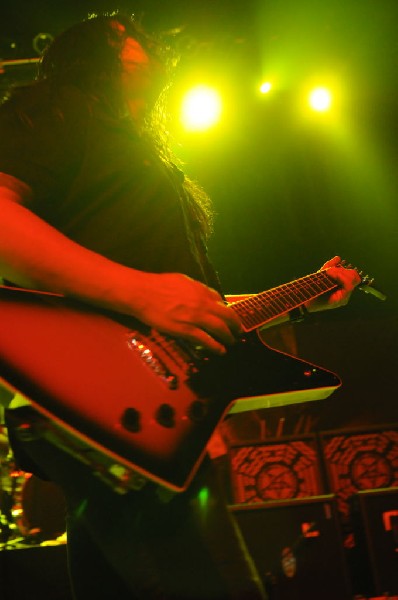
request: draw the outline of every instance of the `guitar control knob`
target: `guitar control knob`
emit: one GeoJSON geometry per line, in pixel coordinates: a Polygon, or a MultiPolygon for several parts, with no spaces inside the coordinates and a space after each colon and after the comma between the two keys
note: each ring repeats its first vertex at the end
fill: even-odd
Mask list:
{"type": "Polygon", "coordinates": [[[141,429],[141,416],[139,411],[132,407],[128,407],[123,413],[120,420],[122,426],[128,431],[132,433],[138,433],[141,429]]]}
{"type": "Polygon", "coordinates": [[[198,423],[203,420],[206,415],[207,411],[207,406],[203,401],[199,400],[195,400],[190,404],[188,411],[188,416],[194,423],[198,423]]]}
{"type": "Polygon", "coordinates": [[[155,417],[157,422],[164,427],[171,428],[175,426],[175,411],[174,407],[167,403],[163,403],[157,409],[155,417]]]}

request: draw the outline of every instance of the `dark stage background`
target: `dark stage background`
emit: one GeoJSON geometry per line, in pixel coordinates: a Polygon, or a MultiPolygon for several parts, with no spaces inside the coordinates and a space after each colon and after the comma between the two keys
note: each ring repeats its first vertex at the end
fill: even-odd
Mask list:
{"type": "MultiPolygon", "coordinates": [[[[398,421],[397,395],[398,365],[396,343],[398,333],[396,263],[398,246],[397,169],[397,77],[398,39],[396,33],[398,6],[395,0],[334,0],[329,2],[252,0],[242,3],[223,0],[180,1],[164,2],[160,0],[110,2],[98,0],[12,0],[0,8],[0,56],[4,59],[33,57],[32,40],[40,31],[56,34],[88,13],[117,8],[143,14],[143,22],[153,29],[183,28],[177,43],[182,52],[174,96],[175,103],[184,85],[202,78],[221,86],[228,100],[225,122],[208,134],[185,134],[175,124],[173,131],[182,143],[176,148],[189,173],[195,176],[212,195],[217,213],[216,230],[210,248],[227,292],[253,292],[266,289],[317,269],[327,259],[338,254],[376,278],[376,283],[389,297],[384,304],[357,291],[347,308],[321,315],[284,333],[283,339],[296,338],[298,354],[341,374],[345,385],[324,403],[286,411],[296,423],[299,412],[312,416],[311,427],[324,428],[398,421]],[[301,108],[305,84],[316,79],[329,81],[337,92],[337,109],[330,118],[316,117],[301,108]],[[278,82],[273,93],[266,97],[256,93],[260,81],[270,75],[278,82]]],[[[0,79],[2,88],[14,79],[29,76],[28,69],[5,67],[0,79]]],[[[237,422],[236,437],[252,435],[253,418],[234,417],[237,422]]],[[[281,412],[268,418],[279,420],[281,412]]],[[[275,343],[284,345],[281,335],[275,343]]]]}

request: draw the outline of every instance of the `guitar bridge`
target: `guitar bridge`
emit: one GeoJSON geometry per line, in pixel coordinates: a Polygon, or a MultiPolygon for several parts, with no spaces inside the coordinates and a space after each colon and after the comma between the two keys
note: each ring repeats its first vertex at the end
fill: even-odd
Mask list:
{"type": "MultiPolygon", "coordinates": [[[[176,374],[170,371],[164,362],[157,356],[154,353],[149,346],[136,330],[129,333],[128,343],[129,347],[134,350],[145,364],[165,383],[170,390],[174,390],[178,388],[178,378],[176,374]]],[[[154,343],[156,340],[149,340],[154,343]]]]}

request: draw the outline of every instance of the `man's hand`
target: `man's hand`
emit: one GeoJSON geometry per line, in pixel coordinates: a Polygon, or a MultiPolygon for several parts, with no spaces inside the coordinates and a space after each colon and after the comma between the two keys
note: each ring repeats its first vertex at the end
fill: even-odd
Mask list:
{"type": "Polygon", "coordinates": [[[362,280],[355,269],[345,268],[339,266],[341,262],[341,258],[337,256],[327,262],[322,266],[321,270],[328,269],[328,275],[335,280],[339,284],[339,288],[335,290],[330,294],[325,294],[314,300],[309,302],[305,306],[309,312],[314,312],[323,310],[336,308],[347,304],[354,289],[362,280]]]}
{"type": "Polygon", "coordinates": [[[159,274],[141,273],[140,278],[142,285],[139,303],[136,297],[132,299],[133,314],[149,325],[167,334],[184,338],[211,351],[221,354],[225,352],[226,346],[234,343],[241,330],[241,323],[235,311],[226,305],[220,295],[214,290],[184,275],[173,273],[159,274]]]}

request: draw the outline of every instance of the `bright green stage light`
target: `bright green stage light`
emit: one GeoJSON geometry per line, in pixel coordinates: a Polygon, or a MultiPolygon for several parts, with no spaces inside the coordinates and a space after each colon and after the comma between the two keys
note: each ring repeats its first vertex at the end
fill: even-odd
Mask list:
{"type": "Polygon", "coordinates": [[[316,88],[310,93],[309,100],[310,106],[315,110],[319,112],[324,112],[330,109],[332,102],[332,97],[330,91],[325,88],[316,88]]]}
{"type": "Polygon", "coordinates": [[[204,487],[199,491],[198,496],[199,503],[201,508],[204,509],[207,507],[209,500],[210,495],[208,487],[204,487]]]}
{"type": "Polygon", "coordinates": [[[200,85],[192,89],[184,96],[182,104],[181,120],[183,125],[187,130],[196,131],[208,129],[216,123],[219,119],[221,114],[222,106],[220,95],[213,89],[206,86],[200,85]]]}

